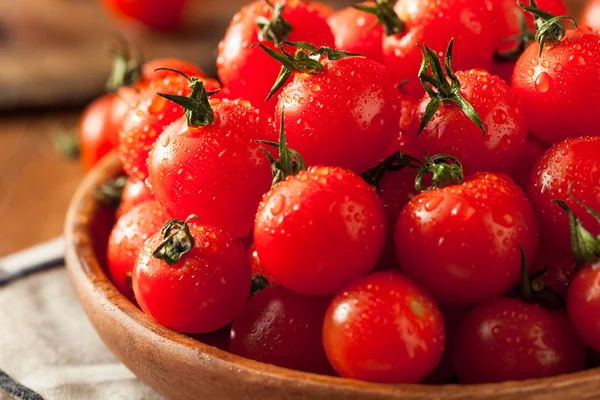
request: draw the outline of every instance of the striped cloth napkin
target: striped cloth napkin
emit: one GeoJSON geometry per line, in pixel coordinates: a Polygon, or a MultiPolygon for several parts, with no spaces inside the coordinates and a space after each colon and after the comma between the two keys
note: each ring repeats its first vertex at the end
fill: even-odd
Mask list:
{"type": "Polygon", "coordinates": [[[112,355],[102,342],[85,316],[69,283],[65,269],[61,267],[62,242],[57,240],[16,255],[0,259],[0,399],[47,400],[95,399],[146,400],[162,399],[162,397],[138,379],[112,355]]]}

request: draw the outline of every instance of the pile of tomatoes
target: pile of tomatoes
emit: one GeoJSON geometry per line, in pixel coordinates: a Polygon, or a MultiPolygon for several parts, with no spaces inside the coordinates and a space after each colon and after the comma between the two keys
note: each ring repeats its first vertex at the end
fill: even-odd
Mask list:
{"type": "Polygon", "coordinates": [[[112,80],[122,87],[91,105],[83,119],[82,133],[94,132],[83,152],[87,166],[115,147],[128,180],[120,179],[118,219],[108,241],[108,273],[118,289],[158,323],[248,358],[299,370],[385,383],[445,383],[454,378],[465,384],[546,377],[585,369],[587,356],[600,350],[600,141],[597,114],[600,110],[600,33],[569,20],[561,0],[540,0],[518,4],[512,0],[377,0],[335,12],[322,4],[297,0],[254,1],[235,15],[218,51],[219,81],[206,77],[198,67],[178,59],[153,60],[141,66],[133,57],[121,57],[112,80]]]}

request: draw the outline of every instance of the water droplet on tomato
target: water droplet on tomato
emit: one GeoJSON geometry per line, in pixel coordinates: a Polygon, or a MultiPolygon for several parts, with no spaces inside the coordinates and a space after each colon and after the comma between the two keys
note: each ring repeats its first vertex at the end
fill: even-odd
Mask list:
{"type": "Polygon", "coordinates": [[[168,100],[167,99],[157,95],[153,99],[148,110],[153,113],[158,113],[163,110],[168,100]]]}
{"type": "Polygon", "coordinates": [[[493,111],[492,115],[493,119],[496,124],[502,125],[506,123],[508,119],[508,115],[505,110],[499,109],[497,109],[493,111]]]}
{"type": "Polygon", "coordinates": [[[582,47],[580,47],[582,46],[578,43],[574,45],[574,48],[576,51],[580,51],[582,47]]]}
{"type": "Polygon", "coordinates": [[[510,136],[508,135],[504,135],[501,140],[499,146],[502,150],[509,150],[512,144],[512,140],[510,136]]]}
{"type": "Polygon", "coordinates": [[[563,68],[562,64],[556,64],[554,68],[554,71],[559,72],[563,69],[563,68]]]}
{"type": "Polygon", "coordinates": [[[549,66],[549,62],[546,60],[545,59],[542,63],[542,65],[544,68],[548,68],[549,66]]]}
{"type": "Polygon", "coordinates": [[[528,76],[533,77],[533,76],[535,73],[536,72],[532,69],[529,69],[527,72],[528,76]]]}
{"type": "Polygon", "coordinates": [[[285,197],[281,195],[277,195],[272,201],[270,205],[270,211],[273,216],[275,216],[281,213],[285,205],[285,197]]]}
{"type": "Polygon", "coordinates": [[[313,93],[315,93],[319,92],[321,88],[319,84],[313,84],[310,89],[313,93]]]}
{"type": "Polygon", "coordinates": [[[425,210],[429,212],[433,211],[434,210],[440,205],[443,200],[441,197],[437,197],[428,201],[425,205],[425,210]]]}
{"type": "Polygon", "coordinates": [[[550,88],[552,80],[549,74],[545,72],[541,72],[543,73],[540,73],[535,82],[535,86],[537,91],[540,93],[547,93],[550,88]]]}
{"type": "Polygon", "coordinates": [[[539,64],[539,63],[538,59],[535,58],[531,60],[531,64],[534,66],[540,65],[539,64]]]}
{"type": "Polygon", "coordinates": [[[571,55],[569,59],[569,63],[572,65],[577,66],[582,66],[586,64],[585,60],[582,56],[578,55],[571,55]]]}
{"type": "Polygon", "coordinates": [[[170,141],[170,135],[166,134],[161,141],[161,145],[164,147],[167,147],[169,145],[170,141]]]}

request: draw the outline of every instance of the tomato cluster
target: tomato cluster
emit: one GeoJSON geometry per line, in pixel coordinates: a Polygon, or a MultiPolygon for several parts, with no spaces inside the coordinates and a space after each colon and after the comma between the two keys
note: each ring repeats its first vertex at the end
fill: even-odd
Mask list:
{"type": "Polygon", "coordinates": [[[466,0],[376,0],[335,12],[319,3],[297,0],[256,1],[243,8],[234,18],[218,50],[219,83],[182,60],[154,60],[143,66],[127,61],[123,88],[101,101],[105,109],[81,125],[94,150],[84,152],[88,164],[115,145],[128,179],[120,195],[121,203],[108,247],[108,273],[120,291],[160,324],[221,346],[238,355],[289,368],[382,383],[479,383],[547,377],[585,369],[587,347],[600,352],[600,146],[595,113],[600,110],[600,33],[572,24],[560,0],[527,2],[466,0]]]}

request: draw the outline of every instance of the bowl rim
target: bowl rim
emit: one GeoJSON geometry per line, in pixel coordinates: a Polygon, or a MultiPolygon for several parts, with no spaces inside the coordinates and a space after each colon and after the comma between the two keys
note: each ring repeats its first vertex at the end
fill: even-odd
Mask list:
{"type": "MultiPolygon", "coordinates": [[[[374,383],[333,376],[328,376],[293,370],[252,360],[224,351],[162,326],[148,316],[116,289],[99,263],[90,239],[93,233],[91,225],[95,214],[100,207],[95,198],[95,188],[109,178],[118,176],[122,172],[120,162],[116,154],[110,153],[88,173],[78,188],[70,204],[65,223],[65,251],[66,265],[72,285],[76,288],[79,284],[86,290],[91,290],[95,300],[115,313],[119,320],[130,326],[140,328],[149,339],[163,342],[167,340],[180,354],[203,358],[207,361],[219,363],[221,368],[241,372],[240,376],[249,376],[248,380],[258,384],[266,377],[299,387],[324,386],[336,389],[341,393],[372,395],[376,393],[384,398],[428,398],[443,393],[445,398],[484,398],[501,392],[503,395],[533,393],[546,388],[549,394],[558,394],[555,389],[600,384],[600,367],[555,377],[472,385],[451,384],[447,385],[403,384],[388,384],[374,383]]],[[[78,291],[80,303],[82,298],[78,291]]]]}

